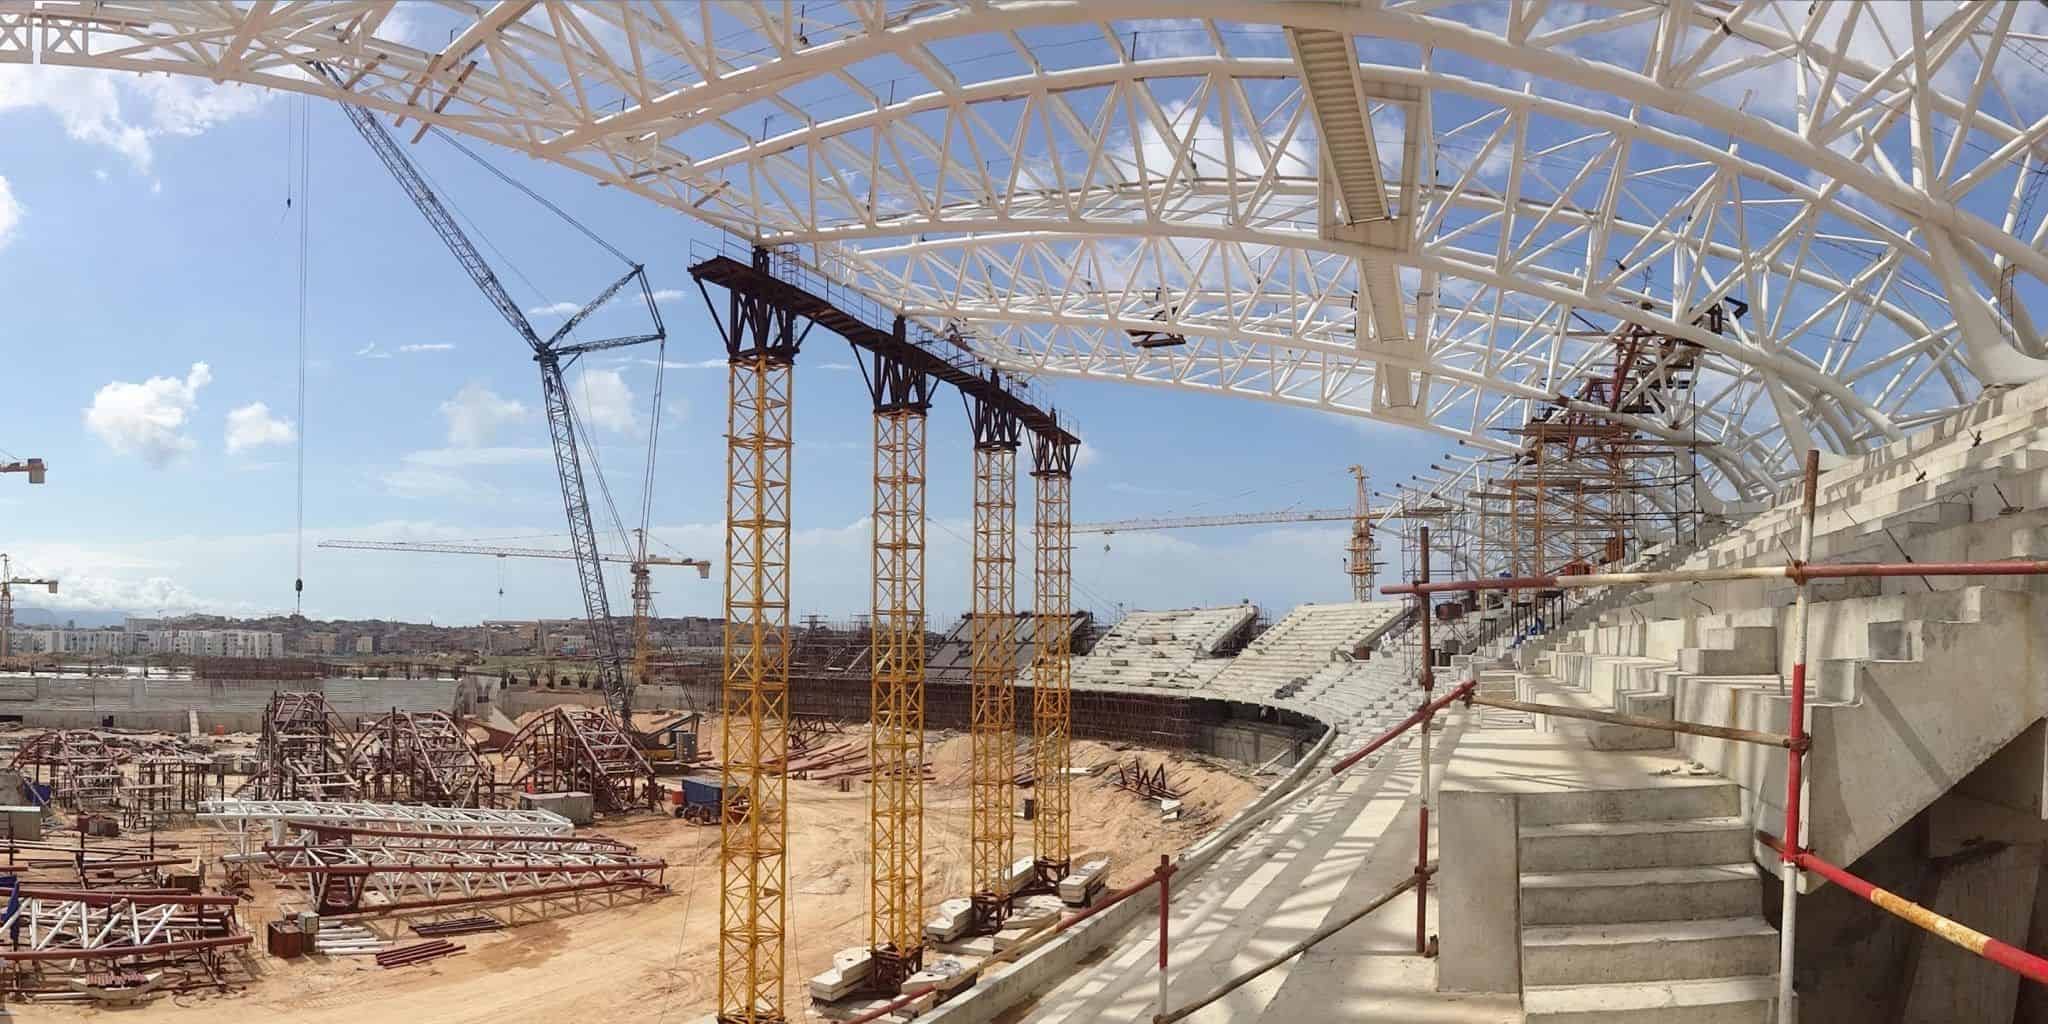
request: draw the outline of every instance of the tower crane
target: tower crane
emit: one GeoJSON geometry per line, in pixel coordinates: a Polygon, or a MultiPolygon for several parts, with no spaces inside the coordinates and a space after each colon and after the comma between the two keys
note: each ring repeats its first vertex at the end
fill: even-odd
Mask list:
{"type": "MultiPolygon", "coordinates": [[[[638,682],[646,681],[650,655],[648,627],[652,593],[649,569],[654,566],[696,567],[700,579],[708,579],[711,566],[709,561],[693,558],[674,558],[646,555],[645,530],[636,530],[639,550],[632,556],[609,553],[598,553],[597,561],[629,565],[633,580],[633,679],[638,682]]],[[[574,559],[574,551],[518,547],[504,547],[458,543],[325,540],[316,545],[321,548],[439,553],[546,559],[574,559]]]]}
{"type": "MultiPolygon", "coordinates": [[[[577,428],[563,374],[565,367],[584,354],[662,340],[666,333],[642,264],[630,263],[630,270],[543,339],[480,252],[391,135],[368,109],[343,101],[342,110],[480,290],[531,350],[540,373],[543,398],[581,592],[595,650],[599,682],[622,727],[630,727],[633,681],[626,678],[622,648],[610,611],[577,442],[577,428]],[[566,341],[579,324],[630,285],[637,283],[653,325],[653,332],[578,343],[566,341]]],[[[309,61],[311,71],[345,94],[349,84],[329,66],[309,61]]]]}
{"type": "Polygon", "coordinates": [[[47,466],[42,458],[30,458],[0,464],[0,473],[26,473],[30,484],[39,485],[45,483],[47,466]]]}
{"type": "Polygon", "coordinates": [[[1326,522],[1348,522],[1352,524],[1345,560],[1345,573],[1350,578],[1353,601],[1372,601],[1377,567],[1374,525],[1392,519],[1436,519],[1450,514],[1455,510],[1446,504],[1404,502],[1374,508],[1369,503],[1368,475],[1361,465],[1351,465],[1347,470],[1354,480],[1356,492],[1353,508],[1292,509],[1262,512],[1174,517],[1151,517],[1072,524],[1074,534],[1107,534],[1177,529],[1326,522]]]}
{"type": "Polygon", "coordinates": [[[5,660],[12,655],[12,631],[14,622],[13,585],[47,586],[49,593],[58,593],[59,581],[53,578],[16,577],[13,573],[9,556],[0,553],[0,662],[5,660]]]}

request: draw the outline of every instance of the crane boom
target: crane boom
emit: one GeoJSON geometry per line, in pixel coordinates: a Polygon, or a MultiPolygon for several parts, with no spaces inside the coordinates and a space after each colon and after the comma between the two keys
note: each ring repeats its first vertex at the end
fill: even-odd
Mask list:
{"type": "MultiPolygon", "coordinates": [[[[553,452],[582,595],[596,654],[600,685],[625,728],[630,728],[632,682],[625,674],[622,646],[610,612],[577,443],[573,411],[563,377],[564,356],[571,360],[585,351],[664,338],[643,268],[637,265],[569,319],[550,338],[543,340],[507,289],[407,155],[368,109],[343,101],[343,111],[480,290],[532,350],[539,369],[553,452]],[[625,284],[637,278],[658,332],[580,345],[556,347],[590,312],[610,301],[625,284]]],[[[314,61],[313,71],[344,92],[347,85],[333,69],[314,61]]]]}
{"type": "MultiPolygon", "coordinates": [[[[404,542],[337,540],[325,540],[315,545],[319,548],[460,554],[552,559],[574,559],[575,551],[541,548],[514,547],[438,542],[404,542]]],[[[630,555],[601,552],[597,555],[598,561],[621,564],[643,563],[653,565],[696,566],[708,571],[709,563],[701,559],[652,556],[641,558],[630,555]]]]}
{"type": "Polygon", "coordinates": [[[1200,516],[1140,518],[1089,523],[1074,523],[1071,528],[1072,533],[1110,533],[1171,529],[1339,521],[1350,521],[1357,515],[1353,510],[1337,508],[1281,511],[1200,516]]]}

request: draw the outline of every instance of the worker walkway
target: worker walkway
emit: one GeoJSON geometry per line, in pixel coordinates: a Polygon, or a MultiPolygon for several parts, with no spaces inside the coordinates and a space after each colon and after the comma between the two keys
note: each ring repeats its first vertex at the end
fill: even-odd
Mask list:
{"type": "MultiPolygon", "coordinates": [[[[1176,1004],[1276,954],[1309,933],[1381,894],[1413,870],[1420,749],[1409,739],[1395,754],[1266,823],[1184,887],[1176,886],[1170,922],[1171,995],[1176,1004]]],[[[1340,1019],[1372,1021],[1433,1021],[1490,1024],[1521,1020],[1512,997],[1439,997],[1432,963],[1413,957],[1414,895],[1408,893],[1333,939],[1321,951],[1283,965],[1188,1019],[1199,1022],[1332,1019],[1328,1000],[1340,990],[1371,1005],[1347,1006],[1340,1019]]],[[[1047,992],[1019,1020],[1042,1022],[1074,1021],[1142,1022],[1156,1012],[1156,923],[1149,914],[1134,925],[1112,955],[1047,992]]],[[[1468,712],[1454,712],[1435,736],[1438,755],[1459,749],[1468,712]]],[[[1369,737],[1345,736],[1334,753],[1369,737]]]]}

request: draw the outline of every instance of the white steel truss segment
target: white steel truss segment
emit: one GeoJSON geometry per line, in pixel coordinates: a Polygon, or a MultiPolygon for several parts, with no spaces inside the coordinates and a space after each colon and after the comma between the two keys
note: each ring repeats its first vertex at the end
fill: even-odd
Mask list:
{"type": "Polygon", "coordinates": [[[400,804],[349,802],[271,801],[230,799],[203,801],[198,819],[228,830],[242,831],[252,824],[267,828],[273,822],[455,834],[491,834],[570,835],[575,827],[569,819],[552,811],[533,809],[454,808],[400,804]]]}
{"type": "Polygon", "coordinates": [[[429,910],[606,891],[659,890],[665,861],[643,856],[623,844],[601,839],[549,843],[542,837],[457,836],[435,839],[362,836],[343,842],[297,842],[265,847],[275,870],[304,886],[309,902],[325,914],[364,914],[429,910]]]}
{"type": "Polygon", "coordinates": [[[1711,440],[1720,492],[1754,498],[1787,475],[1805,442],[1852,453],[1974,399],[1979,386],[2043,373],[2048,231],[2048,28],[2027,4],[1530,3],[1377,2],[1251,6],[1235,0],[582,4],[553,0],[408,9],[448,44],[432,52],[380,37],[391,7],[373,1],[241,6],[36,0],[0,5],[0,59],[178,73],[326,94],[301,68],[313,58],[339,69],[351,101],[569,166],[752,240],[814,247],[806,260],[937,327],[949,321],[984,360],[1014,368],[1244,395],[1423,425],[1466,439],[1521,422],[1588,360],[1589,341],[1627,320],[1707,346],[1695,423],[1661,425],[1711,440]],[[1370,243],[1327,224],[1320,176],[1322,136],[1288,30],[1346,37],[1388,201],[1413,222],[1413,238],[1370,243]],[[1724,335],[1702,336],[1693,322],[1728,301],[1751,311],[1724,335]],[[1185,352],[1135,348],[1131,330],[1185,338],[1185,352]],[[1383,405],[1394,372],[1419,386],[1412,406],[1383,405]]]}

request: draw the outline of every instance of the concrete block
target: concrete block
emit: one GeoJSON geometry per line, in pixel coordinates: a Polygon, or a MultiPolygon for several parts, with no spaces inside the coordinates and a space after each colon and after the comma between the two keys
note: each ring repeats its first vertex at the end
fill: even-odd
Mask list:
{"type": "Polygon", "coordinates": [[[941,958],[927,963],[922,970],[909,976],[905,983],[905,988],[915,988],[929,985],[937,988],[928,998],[935,1002],[942,998],[946,998],[970,985],[973,979],[966,971],[966,964],[956,958],[941,958]]]}
{"type": "Polygon", "coordinates": [[[1757,867],[1746,860],[1737,864],[1657,868],[1574,871],[1522,874],[1520,881],[1521,920],[1529,925],[1596,923],[1620,923],[1736,917],[1757,913],[1760,896],[1757,867]]]}
{"type": "Polygon", "coordinates": [[[1472,992],[1520,992],[1517,796],[1469,790],[1449,781],[1440,787],[1438,815],[1439,843],[1440,950],[1437,987],[1441,991],[1472,992]]]}
{"type": "Polygon", "coordinates": [[[808,990],[812,999],[823,1002],[835,1002],[853,993],[872,975],[874,961],[870,950],[856,947],[841,950],[834,955],[832,967],[812,977],[809,981],[808,990]]]}
{"type": "Polygon", "coordinates": [[[1528,986],[1583,985],[1772,975],[1776,967],[1779,933],[1758,916],[1694,921],[1656,921],[1643,923],[1545,926],[1528,928],[1522,933],[1524,977],[1528,986]]]}
{"type": "Polygon", "coordinates": [[[1006,892],[1013,893],[1022,888],[1036,877],[1036,862],[1034,858],[1026,857],[1013,862],[1006,879],[1006,892]]]}
{"type": "Polygon", "coordinates": [[[521,809],[535,809],[551,811],[560,814],[579,826],[592,824],[594,817],[594,800],[591,794],[582,792],[520,794],[519,804],[521,809]]]}
{"type": "Polygon", "coordinates": [[[972,923],[973,909],[971,900],[964,898],[944,900],[924,925],[924,935],[929,940],[939,942],[951,942],[963,935],[972,923]]]}
{"type": "Polygon", "coordinates": [[[43,812],[40,807],[30,806],[0,806],[0,813],[4,813],[5,826],[10,837],[21,840],[35,840],[41,838],[42,832],[43,812]]]}
{"type": "Polygon", "coordinates": [[[1064,912],[1065,906],[1059,898],[1051,895],[1034,895],[1013,902],[1009,924],[1029,929],[1033,929],[1057,921],[1064,912]]]}
{"type": "Polygon", "coordinates": [[[1547,987],[1533,986],[1524,992],[1524,1018],[1527,1024],[1692,1024],[1755,1024],[1764,1019],[1775,998],[1775,982],[1769,977],[1746,977],[1648,983],[1547,987]]]}

